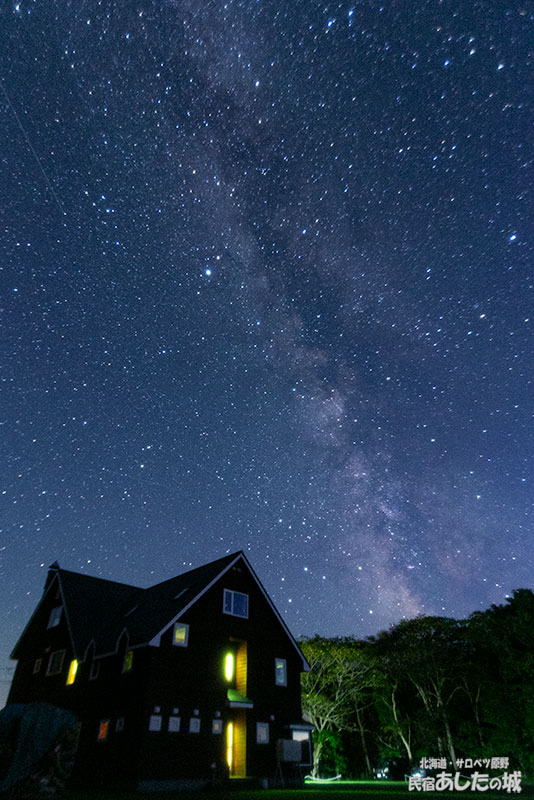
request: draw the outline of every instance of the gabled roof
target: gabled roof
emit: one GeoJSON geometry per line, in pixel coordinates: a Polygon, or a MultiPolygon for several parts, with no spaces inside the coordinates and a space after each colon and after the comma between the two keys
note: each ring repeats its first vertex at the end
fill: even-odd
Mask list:
{"type": "MultiPolygon", "coordinates": [[[[88,644],[93,638],[98,651],[100,642],[104,641],[125,606],[130,605],[133,597],[143,593],[143,589],[126,584],[98,578],[62,569],[55,561],[49,569],[41,602],[53,590],[54,586],[58,586],[74,653],[78,659],[81,659],[88,644]]],[[[11,655],[13,659],[19,658],[23,643],[35,617],[40,608],[39,604],[24,630],[11,655]]],[[[116,635],[111,650],[116,646],[116,635]]]]}
{"type": "MultiPolygon", "coordinates": [[[[220,578],[239,561],[243,561],[303,661],[304,669],[308,666],[297,644],[242,551],[238,551],[146,589],[61,569],[56,561],[51,567],[46,581],[43,600],[57,580],[59,586],[74,654],[81,660],[89,643],[93,640],[97,656],[114,652],[121,633],[127,630],[129,647],[151,644],[158,645],[162,634],[194,604],[220,578]]],[[[36,610],[12,653],[12,658],[19,658],[25,636],[35,615],[36,610]]]]}
{"type": "Polygon", "coordinates": [[[234,553],[165,581],[142,591],[142,595],[133,598],[133,603],[123,619],[123,626],[128,629],[130,645],[145,644],[153,641],[160,631],[165,630],[217,580],[235,563],[242,553],[234,553]]]}

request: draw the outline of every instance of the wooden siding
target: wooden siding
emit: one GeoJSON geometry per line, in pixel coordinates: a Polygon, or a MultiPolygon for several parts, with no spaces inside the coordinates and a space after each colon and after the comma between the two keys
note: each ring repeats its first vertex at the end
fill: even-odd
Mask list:
{"type": "Polygon", "coordinates": [[[123,672],[124,654],[129,647],[127,634],[117,644],[117,651],[101,658],[86,642],[86,659],[80,661],[74,685],[66,686],[68,666],[74,656],[64,613],[57,627],[46,629],[50,611],[59,602],[53,591],[49,592],[28,628],[9,699],[10,703],[44,700],[72,710],[83,720],[77,774],[82,783],[136,785],[140,781],[208,779],[227,775],[226,732],[228,722],[234,721],[234,775],[274,777],[276,769],[276,740],[289,737],[289,724],[301,722],[300,684],[301,658],[243,560],[226,573],[179,619],[190,627],[187,647],[173,645],[173,625],[161,637],[160,645],[134,648],[132,670],[123,672]],[[249,595],[248,619],[223,613],[224,588],[249,595]],[[46,677],[46,659],[55,649],[66,649],[61,675],[46,677]],[[252,700],[253,708],[231,707],[226,698],[229,686],[252,700]],[[275,685],[275,658],[286,659],[288,686],[275,685]],[[235,681],[228,683],[224,673],[224,658],[230,647],[235,655],[235,681]],[[269,724],[269,744],[256,743],[257,721],[269,724]],[[101,721],[109,719],[108,736],[99,742],[98,732],[101,721]],[[149,730],[150,717],[161,717],[160,730],[149,730]],[[180,729],[169,731],[169,718],[180,718],[180,729]],[[40,674],[32,674],[36,658],[43,658],[40,674]],[[98,678],[90,680],[92,664],[99,664],[98,678]]]}

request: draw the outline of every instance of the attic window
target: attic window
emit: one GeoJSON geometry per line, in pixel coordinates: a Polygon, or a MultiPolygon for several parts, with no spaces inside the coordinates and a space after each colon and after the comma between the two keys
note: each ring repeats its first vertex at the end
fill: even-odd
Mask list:
{"type": "Polygon", "coordinates": [[[48,624],[47,628],[49,629],[55,627],[59,624],[61,617],[62,610],[62,606],[57,606],[52,609],[50,613],[48,624]]]}
{"type": "Polygon", "coordinates": [[[188,646],[188,641],[189,625],[181,623],[175,623],[173,631],[173,645],[177,646],[186,647],[188,646]]]}
{"type": "Polygon", "coordinates": [[[248,618],[248,595],[243,593],[237,592],[232,590],[224,589],[223,613],[244,618],[248,618]]]}

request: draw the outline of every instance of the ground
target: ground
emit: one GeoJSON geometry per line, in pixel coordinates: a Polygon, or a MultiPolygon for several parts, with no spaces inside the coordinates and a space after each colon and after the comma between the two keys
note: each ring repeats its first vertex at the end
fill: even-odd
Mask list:
{"type": "MultiPolygon", "coordinates": [[[[371,781],[348,782],[344,781],[329,785],[307,785],[302,789],[248,790],[199,792],[190,794],[191,800],[350,800],[351,798],[365,800],[383,800],[389,796],[390,800],[413,800],[420,792],[408,792],[407,784],[403,782],[383,782],[371,781]]],[[[68,795],[70,800],[137,800],[144,795],[114,793],[110,794],[95,794],[79,792],[68,795]]],[[[178,800],[180,793],[153,793],[145,796],[151,800],[178,800]]],[[[484,792],[482,796],[487,800],[503,800],[510,796],[506,791],[484,792]]],[[[525,800],[534,800],[534,784],[522,786],[521,797],[525,800]]],[[[424,792],[425,796],[434,798],[441,797],[458,797],[459,792],[424,792]]]]}

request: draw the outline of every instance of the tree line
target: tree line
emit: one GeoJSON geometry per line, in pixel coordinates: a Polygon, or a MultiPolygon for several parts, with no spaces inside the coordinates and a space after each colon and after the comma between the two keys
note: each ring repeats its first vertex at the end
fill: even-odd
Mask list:
{"type": "Polygon", "coordinates": [[[323,777],[339,773],[347,777],[372,777],[378,765],[388,763],[392,773],[402,777],[424,757],[444,757],[454,765],[460,759],[473,758],[510,757],[510,768],[519,769],[527,776],[534,776],[534,593],[527,589],[519,589],[502,605],[494,605],[463,620],[434,616],[423,616],[403,621],[378,635],[361,640],[350,637],[329,639],[318,636],[302,640],[300,644],[311,670],[302,676],[303,711],[307,720],[314,725],[313,777],[323,777]]]}

